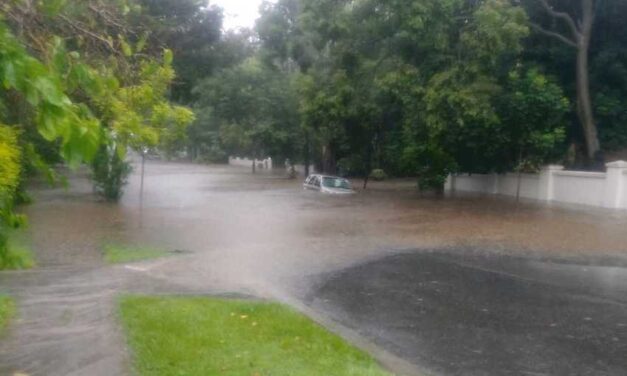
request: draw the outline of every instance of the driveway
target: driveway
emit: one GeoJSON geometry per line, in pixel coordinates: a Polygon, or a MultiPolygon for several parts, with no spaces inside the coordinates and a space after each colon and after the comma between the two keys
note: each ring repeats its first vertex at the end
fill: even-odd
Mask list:
{"type": "Polygon", "coordinates": [[[612,361],[613,351],[623,350],[624,335],[620,326],[611,337],[608,329],[623,322],[616,308],[622,293],[603,272],[596,277],[610,282],[598,288],[553,268],[553,262],[589,265],[627,265],[627,216],[616,212],[515,203],[502,199],[463,196],[441,200],[419,196],[412,181],[379,183],[353,197],[329,197],[301,190],[300,182],[265,173],[254,176],[245,168],[151,162],[147,166],[143,206],[138,201],[139,176],[133,175],[122,202],[113,206],[96,200],[84,173],[72,173],[70,189],[34,188],[35,203],[26,209],[39,268],[25,273],[0,273],[0,288],[17,297],[21,315],[0,343],[0,375],[20,371],[35,375],[116,375],[128,372],[128,357],[115,313],[115,298],[124,293],[244,294],[293,303],[339,331],[350,330],[360,345],[400,362],[386,362],[394,371],[406,370],[403,360],[416,367],[452,375],[464,368],[480,374],[530,374],[519,364],[543,359],[548,366],[531,370],[537,374],[550,373],[556,363],[575,358],[588,370],[625,371],[624,363],[612,361]],[[100,258],[101,245],[111,242],[149,244],[180,252],[179,256],[127,266],[105,266],[100,258]],[[534,351],[528,345],[544,325],[563,335],[574,327],[581,317],[583,332],[574,331],[575,341],[538,341],[534,351]],[[572,301],[581,314],[563,322],[547,319],[563,315],[562,307],[572,301]],[[520,326],[510,325],[514,306],[520,307],[520,326]],[[419,315],[419,298],[431,307],[419,315]],[[564,353],[562,357],[539,356],[553,352],[564,353]],[[367,288],[367,294],[355,295],[360,287],[367,288]],[[463,327],[458,330],[442,330],[450,325],[463,327]],[[537,264],[506,261],[507,257],[537,264]],[[601,349],[608,354],[599,358],[595,349],[601,349]],[[532,265],[530,274],[518,265],[532,265]],[[498,353],[497,348],[507,349],[509,356],[498,353]],[[594,351],[578,348],[588,343],[594,351]],[[361,313],[373,309],[366,320],[361,313]]]}

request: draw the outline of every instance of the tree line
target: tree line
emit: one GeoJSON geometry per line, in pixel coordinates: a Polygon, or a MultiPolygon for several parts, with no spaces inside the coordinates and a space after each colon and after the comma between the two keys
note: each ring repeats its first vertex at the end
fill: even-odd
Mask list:
{"type": "Polygon", "coordinates": [[[239,64],[226,67],[200,81],[191,91],[190,102],[199,117],[189,130],[195,135],[189,145],[192,156],[216,162],[234,154],[316,165],[321,172],[367,176],[374,168],[396,176],[418,176],[423,187],[440,187],[448,172],[498,172],[537,169],[542,163],[560,162],[579,169],[602,169],[604,155],[626,147],[627,33],[619,15],[627,13],[627,4],[619,0],[419,0],[343,0],[280,0],[265,5],[250,41],[251,48],[239,64]]]}

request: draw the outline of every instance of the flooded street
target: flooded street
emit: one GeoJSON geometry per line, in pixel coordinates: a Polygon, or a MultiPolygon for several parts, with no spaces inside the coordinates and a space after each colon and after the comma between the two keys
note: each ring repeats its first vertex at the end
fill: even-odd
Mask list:
{"type": "Polygon", "coordinates": [[[343,329],[356,333],[358,344],[380,354],[389,354],[388,366],[407,373],[405,361],[419,370],[445,375],[627,375],[627,271],[627,213],[594,209],[553,207],[532,203],[518,204],[504,199],[466,196],[441,199],[420,196],[412,181],[373,183],[368,191],[349,197],[333,197],[302,190],[301,182],[266,173],[253,175],[245,168],[152,162],[147,165],[143,206],[139,201],[139,177],[134,173],[120,205],[98,202],[85,175],[71,177],[69,190],[41,188],[34,190],[35,203],[26,208],[38,267],[32,271],[0,273],[0,287],[17,298],[20,316],[0,345],[0,375],[21,371],[31,375],[125,375],[128,371],[128,357],[116,317],[115,298],[124,293],[177,294],[232,294],[280,300],[298,305],[343,334],[343,329]],[[102,246],[109,243],[152,245],[175,252],[174,256],[130,266],[107,266],[101,259],[102,246]]]}

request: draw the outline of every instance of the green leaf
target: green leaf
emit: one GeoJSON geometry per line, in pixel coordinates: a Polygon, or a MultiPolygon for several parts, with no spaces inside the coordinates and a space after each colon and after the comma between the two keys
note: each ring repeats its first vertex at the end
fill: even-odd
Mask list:
{"type": "Polygon", "coordinates": [[[34,86],[40,93],[42,99],[52,104],[60,107],[72,104],[69,99],[51,79],[46,77],[40,77],[35,81],[34,86]]]}
{"type": "Polygon", "coordinates": [[[146,45],[149,35],[149,33],[148,32],[143,34],[141,38],[137,42],[135,47],[137,52],[142,52],[144,49],[146,45]]]}
{"type": "Polygon", "coordinates": [[[66,4],[68,0],[44,0],[46,1],[41,1],[40,3],[44,12],[49,16],[55,16],[59,13],[60,13],[63,8],[66,4]]]}
{"type": "Polygon", "coordinates": [[[122,35],[119,35],[118,37],[123,52],[126,57],[129,57],[133,55],[132,47],[128,44],[122,35]]]}
{"type": "Polygon", "coordinates": [[[163,57],[164,61],[164,65],[169,66],[172,64],[173,60],[173,52],[169,49],[164,49],[164,55],[163,57]]]}
{"type": "Polygon", "coordinates": [[[3,83],[6,89],[13,87],[14,89],[17,85],[16,77],[15,68],[12,62],[11,61],[7,61],[4,65],[3,83]]]}

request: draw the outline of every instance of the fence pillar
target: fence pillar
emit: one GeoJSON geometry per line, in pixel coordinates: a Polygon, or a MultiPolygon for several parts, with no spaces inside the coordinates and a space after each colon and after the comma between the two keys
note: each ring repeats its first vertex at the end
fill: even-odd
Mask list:
{"type": "Polygon", "coordinates": [[[624,191],[626,188],[624,182],[625,178],[624,175],[627,171],[627,161],[616,161],[606,164],[607,169],[605,187],[605,199],[604,206],[610,208],[620,208],[627,205],[623,199],[624,191]]]}
{"type": "Polygon", "coordinates": [[[554,198],[554,172],[564,170],[564,166],[556,165],[549,165],[542,168],[539,175],[538,198],[540,200],[552,201],[554,198]]]}
{"type": "Polygon", "coordinates": [[[499,194],[499,174],[497,173],[492,173],[491,175],[489,191],[488,193],[495,194],[499,194]]]}
{"type": "Polygon", "coordinates": [[[455,193],[456,189],[456,173],[453,173],[449,174],[447,179],[445,183],[445,190],[451,192],[451,193],[455,193]]]}

